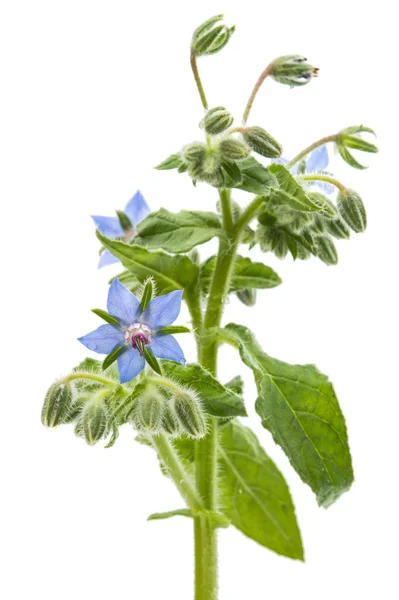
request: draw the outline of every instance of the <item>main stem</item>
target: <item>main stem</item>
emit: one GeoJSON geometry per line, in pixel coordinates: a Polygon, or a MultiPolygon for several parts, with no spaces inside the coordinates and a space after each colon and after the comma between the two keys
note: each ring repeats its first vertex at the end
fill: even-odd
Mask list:
{"type": "MultiPolygon", "coordinates": [[[[217,360],[218,344],[216,339],[215,330],[220,327],[225,301],[234,264],[239,235],[233,235],[233,223],[230,199],[230,192],[226,190],[219,190],[225,235],[220,241],[219,249],[208,300],[199,347],[199,361],[202,366],[215,376],[217,372],[217,360]]],[[[210,519],[205,515],[194,518],[195,554],[195,600],[217,600],[217,537],[216,530],[210,519]]],[[[209,427],[209,431],[206,437],[196,443],[196,478],[197,488],[206,510],[215,512],[218,508],[217,454],[218,438],[217,421],[212,417],[209,427]]]]}

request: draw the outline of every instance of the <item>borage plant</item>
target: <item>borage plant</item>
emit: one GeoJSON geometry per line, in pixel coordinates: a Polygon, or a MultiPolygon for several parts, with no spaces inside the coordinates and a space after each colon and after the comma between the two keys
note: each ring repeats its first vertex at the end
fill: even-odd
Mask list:
{"type": "Polygon", "coordinates": [[[107,356],[103,362],[89,358],[48,389],[41,420],[50,427],[73,422],[76,434],[90,445],[107,438],[106,448],[115,444],[120,426],[128,424],[138,431],[137,441],[155,448],[164,473],[174,481],[186,505],[174,511],[152,515],[151,520],[183,515],[193,519],[195,542],[195,600],[217,599],[217,529],[232,525],[262,545],[288,558],[303,560],[303,547],[292,500],[284,477],[265,452],[253,432],[236,417],[246,417],[241,376],[222,384],[217,378],[218,347],[226,343],[237,349],[244,364],[253,371],[258,391],[256,410],[262,423],[285,452],[301,479],[312,488],[320,506],[328,507],[352,485],[353,474],[345,422],[331,383],[314,365],[290,365],[266,355],[248,328],[234,323],[222,326],[223,310],[228,294],[236,294],[245,305],[255,305],[257,291],[280,285],[280,277],[269,267],[238,253],[241,245],[272,252],[283,259],[289,252],[294,259],[306,259],[313,255],[329,265],[338,263],[333,238],[349,238],[350,231],[363,232],[366,226],[366,213],[360,196],[327,173],[329,144],[334,144],[342,158],[352,167],[363,168],[351,151],[377,152],[377,148],[362,137],[373,130],[357,125],[320,139],[289,160],[281,158],[282,146],[260,126],[247,125],[254,99],[266,77],[291,87],[308,84],[318,72],[302,55],[282,56],[269,64],[256,83],[239,126],[234,126],[232,115],[222,106],[209,108],[197,67],[197,57],[217,53],[227,44],[234,30],[225,26],[220,15],[206,21],[194,32],[191,47],[191,66],[205,113],[200,124],[206,139],[185,145],[156,168],[176,171],[213,187],[218,195],[217,212],[183,210],[176,214],[164,209],[152,213],[141,194],[136,194],[123,212],[112,218],[94,217],[104,251],[100,264],[119,260],[125,269],[109,288],[107,311],[95,308],[94,312],[107,323],[79,339],[90,350],[107,356]],[[182,350],[174,336],[189,331],[176,323],[183,298],[189,310],[198,351],[198,364],[186,364],[182,350]],[[201,263],[196,247],[217,236],[219,252],[201,263]],[[249,193],[249,202],[244,209],[231,199],[234,188],[249,193]],[[269,158],[268,165],[262,164],[254,155],[269,158]],[[338,189],[336,202],[328,194],[338,189]]]}

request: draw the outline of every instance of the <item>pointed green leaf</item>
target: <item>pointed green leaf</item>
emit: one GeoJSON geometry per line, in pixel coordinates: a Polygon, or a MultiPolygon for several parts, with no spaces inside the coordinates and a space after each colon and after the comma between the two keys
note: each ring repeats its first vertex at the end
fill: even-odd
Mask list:
{"type": "Polygon", "coordinates": [[[206,242],[222,233],[221,225],[219,216],[213,212],[191,211],[184,210],[177,213],[172,213],[162,208],[159,211],[151,213],[138,225],[137,229],[138,235],[135,240],[137,244],[153,249],[162,249],[167,251],[176,253],[187,252],[198,245],[206,242]]]}
{"type": "Polygon", "coordinates": [[[166,159],[158,165],[154,169],[161,170],[168,170],[177,169],[181,166],[182,162],[180,155],[180,153],[176,153],[178,154],[173,154],[171,155],[166,159]]]}
{"type": "Polygon", "coordinates": [[[101,309],[92,309],[92,312],[101,318],[108,323],[111,324],[120,326],[120,324],[118,320],[114,317],[109,314],[105,311],[101,309]]]}
{"type": "Polygon", "coordinates": [[[232,342],[238,345],[242,361],[253,370],[259,394],[256,404],[256,409],[262,420],[262,425],[271,432],[276,443],[280,445],[303,481],[309,485],[316,495],[319,504],[326,507],[332,504],[343,493],[349,489],[353,481],[353,472],[345,422],[332,385],[328,378],[313,365],[291,365],[272,358],[262,351],[253,334],[246,327],[230,324],[222,331],[221,336],[230,336],[232,342]]]}
{"type": "Polygon", "coordinates": [[[282,475],[274,463],[266,454],[252,431],[235,420],[220,428],[219,437],[220,442],[218,450],[221,467],[220,503],[233,525],[247,536],[279,554],[295,559],[303,560],[303,548],[294,508],[288,487],[282,475]]]}
{"type": "Polygon", "coordinates": [[[242,181],[242,177],[240,169],[237,163],[231,162],[223,162],[221,166],[223,171],[225,171],[225,172],[231,181],[233,187],[242,181]]]}
{"type": "Polygon", "coordinates": [[[272,164],[269,168],[272,173],[276,178],[278,183],[278,187],[273,188],[270,197],[271,202],[278,204],[286,205],[296,210],[308,212],[309,211],[320,211],[320,207],[307,196],[304,189],[298,184],[287,168],[280,164],[272,164]]]}
{"type": "Polygon", "coordinates": [[[236,393],[241,396],[243,394],[244,388],[244,383],[243,379],[240,375],[236,375],[238,376],[233,377],[230,381],[223,385],[227,388],[232,390],[236,393]]]}
{"type": "Polygon", "coordinates": [[[268,194],[271,187],[276,187],[278,184],[276,179],[268,168],[263,165],[251,156],[240,162],[240,167],[242,181],[233,187],[252,193],[263,195],[268,194]]]}
{"type": "Polygon", "coordinates": [[[121,346],[117,348],[105,358],[102,364],[102,370],[105,370],[113,364],[121,353],[126,350],[126,346],[121,346]]]}
{"type": "Polygon", "coordinates": [[[153,252],[139,246],[127,244],[121,241],[113,240],[107,238],[97,231],[97,236],[106,248],[121,261],[125,268],[128,269],[142,284],[148,276],[153,276],[157,284],[157,290],[159,295],[165,294],[176,289],[196,290],[199,272],[199,267],[192,262],[187,256],[172,256],[161,251],[153,252]]]}
{"type": "MultiPolygon", "coordinates": [[[[259,262],[252,262],[250,258],[245,257],[238,255],[235,262],[233,275],[230,284],[229,294],[246,288],[265,289],[273,288],[282,283],[281,279],[273,269],[259,262]]],[[[206,294],[209,290],[216,261],[216,257],[214,256],[209,259],[201,266],[200,279],[201,290],[206,294]]]]}
{"type": "Polygon", "coordinates": [[[147,519],[148,521],[155,520],[161,520],[170,518],[176,516],[180,516],[191,517],[193,516],[191,510],[184,508],[180,509],[178,509],[170,511],[159,513],[154,513],[150,515],[147,519]]]}
{"type": "Polygon", "coordinates": [[[196,392],[201,400],[204,408],[207,413],[214,416],[221,417],[246,416],[246,412],[243,399],[232,390],[225,387],[207,371],[197,364],[188,364],[184,366],[172,361],[162,361],[163,372],[166,376],[184,386],[188,386],[192,390],[196,392]]]}
{"type": "Polygon", "coordinates": [[[189,333],[192,331],[188,328],[183,326],[177,326],[171,325],[158,330],[157,335],[170,334],[189,333]]]}

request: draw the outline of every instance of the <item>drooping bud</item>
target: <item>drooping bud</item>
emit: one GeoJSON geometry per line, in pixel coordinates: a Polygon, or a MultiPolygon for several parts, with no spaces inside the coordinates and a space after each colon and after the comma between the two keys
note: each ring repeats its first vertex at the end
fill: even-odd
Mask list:
{"type": "Polygon", "coordinates": [[[49,389],[46,395],[42,409],[41,416],[42,424],[48,427],[54,427],[67,421],[73,406],[73,395],[70,386],[66,384],[54,383],[49,389]]]}
{"type": "Polygon", "coordinates": [[[253,127],[249,127],[242,130],[242,134],[248,146],[258,154],[268,158],[278,158],[282,152],[282,147],[270,134],[260,127],[255,126],[253,127]]]}
{"type": "Polygon", "coordinates": [[[344,221],[340,217],[334,218],[336,219],[326,221],[326,230],[334,237],[338,239],[350,239],[350,230],[344,221]]]}
{"type": "Polygon", "coordinates": [[[342,217],[352,230],[358,233],[365,231],[367,224],[367,217],[364,205],[359,195],[353,190],[347,188],[339,192],[337,200],[337,206],[342,217]]]}
{"type": "Polygon", "coordinates": [[[207,134],[214,135],[220,134],[231,126],[233,122],[233,116],[223,107],[219,106],[208,110],[205,116],[201,121],[200,126],[204,129],[207,134]]]}
{"type": "Polygon", "coordinates": [[[219,153],[222,159],[228,161],[237,161],[244,160],[250,153],[250,148],[246,145],[240,141],[233,138],[226,138],[220,142],[218,147],[219,153]]]}
{"type": "Polygon", "coordinates": [[[317,76],[319,70],[308,63],[305,57],[298,55],[287,55],[275,59],[270,65],[270,76],[280,83],[287,85],[291,87],[306,85],[312,78],[317,76]]]}
{"type": "Polygon", "coordinates": [[[201,165],[205,159],[206,153],[207,148],[205,144],[200,142],[195,142],[184,147],[181,154],[183,160],[190,166],[194,166],[201,165]]]}
{"type": "Polygon", "coordinates": [[[321,236],[314,239],[318,258],[320,258],[325,264],[330,265],[336,265],[338,261],[338,256],[337,251],[333,242],[329,236],[321,236]]]}
{"type": "Polygon", "coordinates": [[[154,387],[148,387],[137,400],[132,416],[132,421],[134,425],[138,430],[153,434],[159,432],[161,428],[164,412],[165,397],[154,387]]]}
{"type": "Polygon", "coordinates": [[[167,406],[163,414],[161,429],[167,434],[172,437],[177,437],[182,433],[180,425],[175,416],[173,412],[167,406]]]}
{"type": "Polygon", "coordinates": [[[250,288],[246,288],[248,289],[239,290],[235,293],[241,302],[245,305],[250,307],[255,305],[256,303],[256,289],[250,288]]]}
{"type": "Polygon", "coordinates": [[[311,233],[317,234],[319,235],[324,233],[325,231],[325,219],[317,214],[313,216],[313,219],[311,227],[311,233]]]}
{"type": "Polygon", "coordinates": [[[95,397],[86,402],[82,409],[81,416],[76,426],[76,432],[79,436],[79,432],[89,445],[95,445],[104,435],[107,427],[108,411],[107,406],[103,398],[95,397]]]}
{"type": "Polygon", "coordinates": [[[203,23],[194,31],[191,44],[191,51],[192,55],[197,56],[208,55],[217,53],[225,47],[236,27],[229,28],[221,22],[223,19],[223,15],[218,15],[209,19],[203,23]]]}
{"type": "Polygon", "coordinates": [[[307,192],[307,196],[310,198],[313,203],[321,209],[319,213],[320,215],[329,219],[333,219],[338,216],[338,212],[335,205],[328,197],[323,194],[319,192],[307,192]]]}
{"type": "Polygon", "coordinates": [[[122,228],[125,233],[131,232],[133,228],[132,224],[129,218],[123,211],[117,210],[116,209],[116,213],[118,217],[120,224],[122,228]]]}
{"type": "Polygon", "coordinates": [[[370,128],[362,126],[352,126],[341,131],[335,138],[338,150],[342,158],[351,166],[358,169],[363,169],[367,168],[359,163],[349,151],[348,148],[371,153],[377,153],[378,149],[375,145],[365,140],[361,136],[362,133],[370,133],[376,135],[374,131],[370,128]]]}
{"type": "Polygon", "coordinates": [[[188,390],[182,390],[180,393],[176,393],[172,399],[172,405],[174,414],[177,421],[180,425],[182,430],[190,437],[198,439],[203,437],[206,435],[207,429],[206,416],[204,412],[200,401],[194,393],[188,390]]]}

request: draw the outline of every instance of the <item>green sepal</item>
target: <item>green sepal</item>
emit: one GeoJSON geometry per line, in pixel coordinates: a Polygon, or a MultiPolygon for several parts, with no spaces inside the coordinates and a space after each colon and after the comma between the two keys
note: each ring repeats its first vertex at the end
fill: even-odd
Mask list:
{"type": "Polygon", "coordinates": [[[148,521],[157,520],[162,520],[170,518],[176,516],[193,517],[193,515],[190,509],[182,508],[183,509],[178,509],[170,511],[158,513],[154,513],[150,515],[147,519],[148,521]]]}
{"type": "Polygon", "coordinates": [[[106,370],[109,367],[116,361],[120,354],[126,350],[126,346],[121,346],[117,348],[105,358],[102,364],[102,370],[106,370]]]}
{"type": "Polygon", "coordinates": [[[114,317],[105,311],[101,309],[92,309],[92,312],[101,318],[108,323],[113,325],[117,325],[120,326],[120,324],[118,320],[114,317]]]}
{"type": "Polygon", "coordinates": [[[157,335],[172,334],[186,333],[190,333],[192,331],[188,328],[183,326],[177,326],[171,325],[158,330],[157,335]]]}
{"type": "Polygon", "coordinates": [[[140,311],[144,311],[146,307],[151,300],[153,296],[154,289],[153,280],[150,278],[146,280],[145,286],[142,295],[140,305],[140,311]]]}
{"type": "Polygon", "coordinates": [[[345,146],[341,145],[338,145],[338,151],[342,159],[348,164],[352,167],[360,170],[364,170],[368,168],[367,166],[363,165],[357,161],[354,157],[345,146]]]}
{"type": "Polygon", "coordinates": [[[158,375],[162,375],[162,370],[160,364],[156,358],[151,351],[146,348],[144,350],[144,357],[147,363],[158,375]]]}
{"type": "Polygon", "coordinates": [[[179,169],[179,167],[183,164],[181,158],[180,153],[176,153],[171,155],[166,159],[156,166],[155,169],[160,170],[166,170],[179,169]]]}
{"type": "Polygon", "coordinates": [[[131,222],[129,218],[123,211],[117,210],[116,209],[116,213],[119,220],[119,222],[122,228],[125,233],[132,231],[133,227],[131,222]]]}

